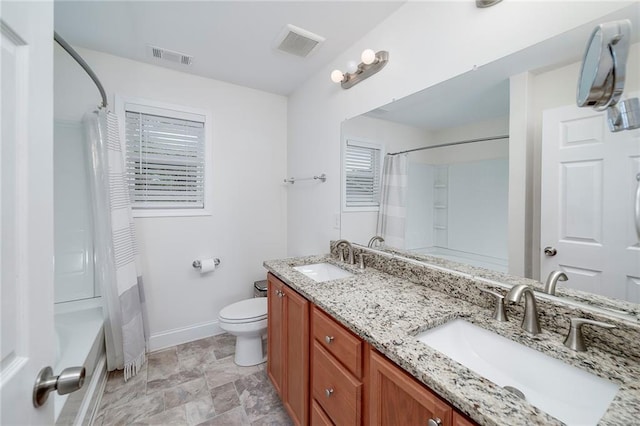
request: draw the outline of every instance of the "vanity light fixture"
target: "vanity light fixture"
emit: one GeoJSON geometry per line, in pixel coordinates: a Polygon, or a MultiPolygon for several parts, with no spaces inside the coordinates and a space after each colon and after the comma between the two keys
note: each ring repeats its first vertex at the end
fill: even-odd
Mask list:
{"type": "Polygon", "coordinates": [[[481,8],[487,8],[492,6],[502,1],[503,0],[476,0],[476,7],[481,8]]]}
{"type": "Polygon", "coordinates": [[[343,89],[348,89],[381,70],[387,64],[390,54],[386,51],[380,51],[376,52],[371,49],[365,49],[361,55],[361,64],[356,64],[354,60],[347,63],[346,73],[337,69],[331,72],[331,80],[336,83],[340,83],[343,89]]]}

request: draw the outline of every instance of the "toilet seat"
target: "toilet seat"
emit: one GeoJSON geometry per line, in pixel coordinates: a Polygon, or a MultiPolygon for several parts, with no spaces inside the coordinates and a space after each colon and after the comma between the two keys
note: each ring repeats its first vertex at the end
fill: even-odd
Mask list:
{"type": "Polygon", "coordinates": [[[267,298],[263,297],[259,298],[247,299],[227,306],[220,311],[219,316],[220,321],[227,323],[234,324],[248,323],[260,321],[267,318],[267,298]]]}

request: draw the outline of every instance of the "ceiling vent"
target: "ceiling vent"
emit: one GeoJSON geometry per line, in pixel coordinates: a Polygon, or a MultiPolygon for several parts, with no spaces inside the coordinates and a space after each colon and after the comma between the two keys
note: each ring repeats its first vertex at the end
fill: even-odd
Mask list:
{"type": "Polygon", "coordinates": [[[292,25],[287,24],[280,33],[275,43],[276,49],[287,53],[301,57],[307,57],[316,50],[325,39],[318,35],[292,25]]]}
{"type": "Polygon", "coordinates": [[[193,56],[188,55],[178,52],[154,46],[148,45],[148,52],[152,58],[178,64],[187,65],[191,65],[193,61],[193,56]]]}

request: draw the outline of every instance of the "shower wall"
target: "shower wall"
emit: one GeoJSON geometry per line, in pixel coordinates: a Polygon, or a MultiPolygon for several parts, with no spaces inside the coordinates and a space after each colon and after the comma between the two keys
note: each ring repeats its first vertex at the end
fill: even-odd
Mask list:
{"type": "Polygon", "coordinates": [[[84,131],[80,121],[54,120],[54,225],[55,247],[55,303],[92,298],[100,295],[99,290],[94,284],[92,221],[90,199],[86,168],[84,131]]]}

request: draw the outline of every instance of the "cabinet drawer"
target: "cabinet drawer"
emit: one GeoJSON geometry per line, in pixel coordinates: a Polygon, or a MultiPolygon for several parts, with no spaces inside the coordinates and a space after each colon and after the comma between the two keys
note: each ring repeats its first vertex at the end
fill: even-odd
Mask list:
{"type": "Polygon", "coordinates": [[[324,410],[335,424],[352,426],[361,424],[362,394],[362,383],[355,378],[322,347],[318,342],[314,340],[313,349],[312,388],[312,396],[324,410]]]}
{"type": "Polygon", "coordinates": [[[320,406],[315,399],[312,400],[311,415],[311,419],[310,426],[334,426],[334,424],[320,406]]]}
{"type": "Polygon", "coordinates": [[[362,352],[363,344],[362,340],[347,330],[326,314],[316,307],[314,307],[312,317],[312,333],[315,340],[339,361],[353,374],[358,378],[362,378],[362,352]]]}

